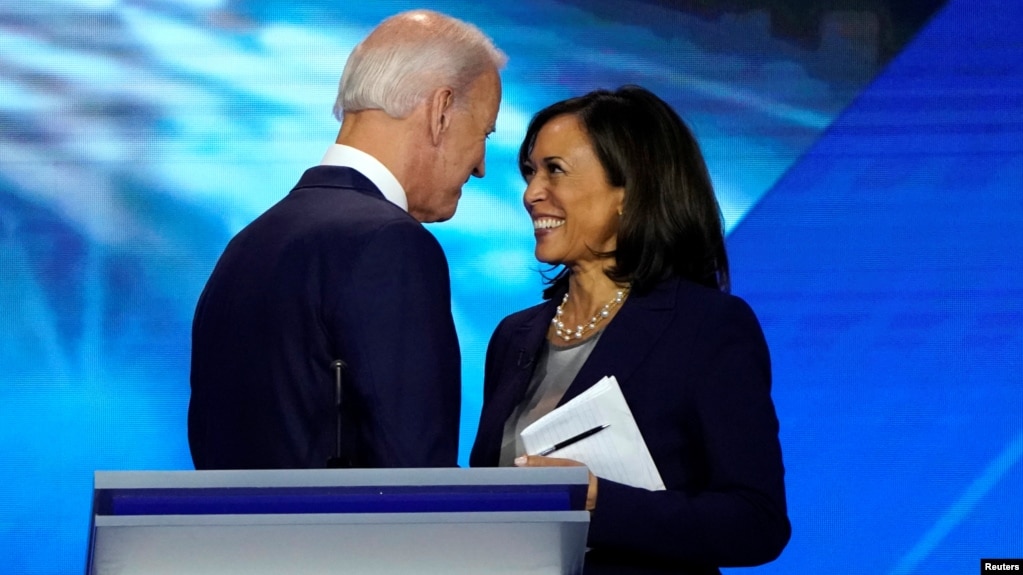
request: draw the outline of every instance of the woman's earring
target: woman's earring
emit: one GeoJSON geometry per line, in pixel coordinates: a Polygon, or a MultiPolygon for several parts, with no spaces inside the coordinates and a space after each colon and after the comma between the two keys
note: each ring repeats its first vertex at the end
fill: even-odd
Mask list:
{"type": "Polygon", "coordinates": [[[622,216],[623,214],[623,208],[621,207],[619,207],[617,211],[619,216],[622,216]]]}

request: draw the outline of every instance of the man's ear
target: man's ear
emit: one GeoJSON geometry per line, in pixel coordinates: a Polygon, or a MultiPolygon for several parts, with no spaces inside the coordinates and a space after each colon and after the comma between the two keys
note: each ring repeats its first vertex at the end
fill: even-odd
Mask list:
{"type": "Polygon", "coordinates": [[[441,87],[434,91],[429,98],[429,115],[431,138],[433,144],[438,145],[443,135],[450,127],[451,119],[451,114],[454,104],[454,98],[453,89],[449,87],[441,87]]]}

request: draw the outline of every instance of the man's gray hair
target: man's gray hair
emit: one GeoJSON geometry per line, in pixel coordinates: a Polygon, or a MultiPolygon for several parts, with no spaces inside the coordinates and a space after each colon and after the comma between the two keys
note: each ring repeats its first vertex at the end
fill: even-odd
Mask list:
{"type": "Polygon", "coordinates": [[[436,89],[445,86],[453,88],[456,105],[465,104],[459,99],[469,84],[489,69],[502,69],[508,59],[485,34],[471,24],[433,11],[417,10],[395,15],[385,20],[353,50],[345,66],[334,107],[334,114],[340,121],[344,113],[378,108],[393,118],[405,118],[436,89]]]}

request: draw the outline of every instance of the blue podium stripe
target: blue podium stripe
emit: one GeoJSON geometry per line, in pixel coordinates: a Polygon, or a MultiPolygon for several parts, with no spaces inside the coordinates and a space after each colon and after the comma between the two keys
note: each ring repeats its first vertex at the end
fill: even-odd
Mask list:
{"type": "Polygon", "coordinates": [[[287,488],[121,489],[98,490],[96,494],[95,513],[99,516],[261,514],[367,513],[542,511],[580,510],[584,508],[586,485],[529,485],[489,486],[383,486],[287,488]]]}

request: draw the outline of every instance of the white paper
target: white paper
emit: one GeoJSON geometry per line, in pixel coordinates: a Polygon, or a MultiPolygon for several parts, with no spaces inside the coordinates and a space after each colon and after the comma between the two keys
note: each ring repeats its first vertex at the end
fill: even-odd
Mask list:
{"type": "Polygon", "coordinates": [[[526,453],[534,454],[594,427],[607,424],[608,428],[553,453],[551,457],[573,459],[586,464],[594,475],[613,481],[650,490],[664,490],[664,485],[615,377],[607,376],[581,394],[537,420],[522,431],[521,436],[526,453]]]}

